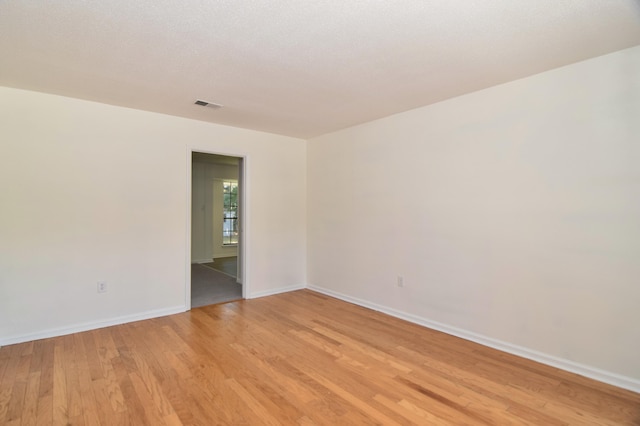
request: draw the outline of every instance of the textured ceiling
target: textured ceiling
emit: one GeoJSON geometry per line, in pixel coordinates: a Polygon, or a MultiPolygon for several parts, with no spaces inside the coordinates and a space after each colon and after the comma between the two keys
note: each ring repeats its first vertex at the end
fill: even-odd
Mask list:
{"type": "Polygon", "coordinates": [[[640,44],[640,2],[633,0],[333,0],[135,0],[0,0],[0,85],[40,91],[286,135],[307,138],[636,45],[640,44]],[[198,98],[225,105],[219,110],[192,105],[198,98]]]}

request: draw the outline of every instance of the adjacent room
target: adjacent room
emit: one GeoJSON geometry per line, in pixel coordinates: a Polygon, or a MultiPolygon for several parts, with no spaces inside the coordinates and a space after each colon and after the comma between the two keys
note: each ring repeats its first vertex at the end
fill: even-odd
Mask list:
{"type": "Polygon", "coordinates": [[[191,308],[198,307],[242,299],[242,274],[238,267],[238,254],[241,250],[240,240],[240,205],[241,193],[240,188],[241,158],[193,152],[192,156],[191,205],[191,308]]]}
{"type": "Polygon", "coordinates": [[[634,0],[344,1],[285,2],[248,0],[207,2],[97,0],[33,1],[0,2],[0,418],[0,424],[190,425],[231,424],[353,425],[640,424],[640,25],[640,3],[634,0]]]}

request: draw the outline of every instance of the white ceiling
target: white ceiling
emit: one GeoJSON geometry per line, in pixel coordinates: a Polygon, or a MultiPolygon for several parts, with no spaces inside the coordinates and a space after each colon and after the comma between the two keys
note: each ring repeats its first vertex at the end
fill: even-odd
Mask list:
{"type": "Polygon", "coordinates": [[[631,0],[153,0],[0,0],[0,85],[46,92],[297,137],[308,138],[600,55],[640,44],[640,2],[631,0]],[[192,104],[198,98],[222,104],[224,108],[216,110],[192,104]]]}

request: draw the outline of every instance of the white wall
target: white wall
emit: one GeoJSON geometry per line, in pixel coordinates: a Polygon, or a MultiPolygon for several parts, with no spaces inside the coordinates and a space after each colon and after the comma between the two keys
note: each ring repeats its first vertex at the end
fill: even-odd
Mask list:
{"type": "Polygon", "coordinates": [[[247,267],[245,281],[251,297],[305,285],[306,279],[306,145],[301,140],[44,94],[0,87],[0,345],[105,324],[184,310],[189,238],[188,224],[190,149],[247,157],[247,267]],[[97,280],[108,281],[107,294],[96,294],[97,280]]]}
{"type": "Polygon", "coordinates": [[[481,341],[590,374],[640,391],[640,117],[640,46],[312,139],[308,145],[308,282],[319,289],[481,341]],[[404,277],[404,289],[395,286],[398,274],[404,277]]]}

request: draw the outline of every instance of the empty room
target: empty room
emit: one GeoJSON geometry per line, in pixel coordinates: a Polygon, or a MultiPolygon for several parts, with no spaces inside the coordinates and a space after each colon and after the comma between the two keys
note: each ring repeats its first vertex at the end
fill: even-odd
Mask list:
{"type": "Polygon", "coordinates": [[[592,425],[640,425],[640,3],[634,0],[356,1],[216,1],[31,0],[0,3],[0,425],[592,425]]]}

